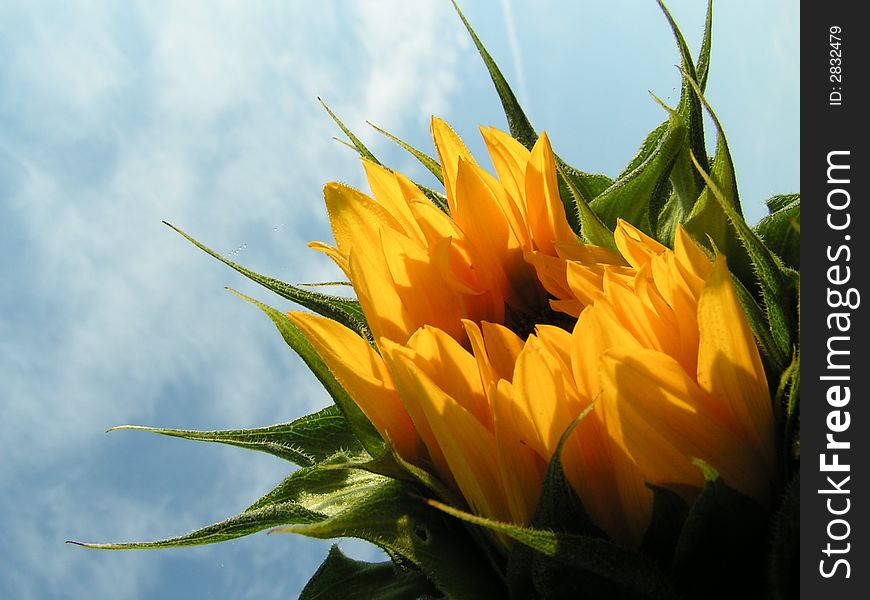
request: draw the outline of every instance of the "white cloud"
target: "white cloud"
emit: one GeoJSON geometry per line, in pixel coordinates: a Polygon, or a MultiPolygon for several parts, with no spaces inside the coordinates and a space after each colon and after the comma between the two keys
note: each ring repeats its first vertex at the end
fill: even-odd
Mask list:
{"type": "MultiPolygon", "coordinates": [[[[2,529],[18,549],[5,555],[0,587],[16,597],[58,597],[73,589],[89,597],[138,597],[163,576],[175,554],[158,559],[149,554],[104,555],[61,546],[63,538],[86,534],[90,539],[138,539],[177,533],[238,511],[279,480],[286,467],[266,456],[245,457],[216,447],[179,450],[165,470],[157,462],[171,441],[122,433],[103,436],[103,427],[130,421],[180,427],[256,426],[293,418],[326,403],[326,395],[285,346],[265,316],[220,289],[227,283],[275,304],[286,305],[205,256],[159,223],[170,219],[224,253],[245,245],[237,260],[293,281],[335,279],[338,273],[303,244],[329,235],[320,197],[322,182],[334,178],[360,183],[360,169],[353,157],[328,138],[338,133],[314,99],[320,93],[346,108],[347,121],[358,129],[365,118],[395,124],[446,106],[454,87],[454,52],[435,43],[451,7],[433,0],[410,8],[402,0],[352,4],[146,3],[122,7],[106,1],[54,16],[49,9],[17,9],[14,27],[5,27],[3,44],[14,49],[0,89],[13,83],[19,94],[0,96],[0,120],[15,114],[18,137],[8,136],[0,147],[18,173],[14,195],[2,204],[25,247],[13,273],[20,291],[14,304],[3,307],[0,376],[3,382],[0,487],[19,489],[1,502],[5,514],[21,515],[2,529]],[[116,472],[120,467],[142,479],[204,486],[203,496],[188,488],[170,494],[101,477],[100,469],[116,472]],[[187,455],[198,474],[187,480],[182,474],[187,455]],[[136,459],[127,448],[147,449],[136,459]]],[[[274,539],[245,546],[255,564],[278,569],[274,539]]],[[[324,548],[287,538],[278,541],[283,548],[324,548]]],[[[300,574],[310,575],[312,556],[300,561],[300,574]]]]}

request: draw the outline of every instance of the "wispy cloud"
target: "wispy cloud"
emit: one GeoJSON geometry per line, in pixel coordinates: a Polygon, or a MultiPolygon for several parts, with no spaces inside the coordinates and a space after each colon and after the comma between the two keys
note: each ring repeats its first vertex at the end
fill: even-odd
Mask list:
{"type": "Polygon", "coordinates": [[[507,39],[510,47],[514,70],[517,80],[517,91],[520,97],[520,100],[527,112],[530,112],[529,105],[529,95],[526,83],[523,61],[516,29],[513,8],[510,0],[500,0],[504,20],[507,39]]]}
{"type": "MultiPolygon", "coordinates": [[[[392,128],[448,106],[454,86],[454,54],[437,43],[439,29],[452,16],[443,2],[391,2],[254,5],[234,3],[92,3],[82,10],[35,5],[7,6],[0,30],[5,69],[0,74],[0,121],[8,132],[0,143],[2,190],[0,239],[16,239],[14,261],[4,266],[0,348],[0,482],[4,537],[0,595],[17,598],[166,596],[168,581],[190,589],[192,581],[172,576],[174,559],[214,571],[209,585],[237,586],[232,597],[251,597],[250,570],[256,563],[265,574],[259,598],[287,597],[303,583],[299,578],[277,585],[294,559],[302,578],[322,559],[324,544],[290,537],[168,555],[95,553],[61,545],[64,539],[123,540],[177,534],[239,511],[279,481],[288,468],[267,456],[242,456],[238,450],[192,446],[130,433],[101,434],[104,427],[127,422],[202,428],[256,426],[293,418],[324,404],[327,396],[286,347],[263,314],[221,290],[228,284],[280,306],[282,302],[217,264],[159,224],[163,218],[175,222],[225,254],[241,248],[235,260],[291,281],[331,280],[339,276],[324,258],[304,247],[309,239],[330,239],[320,199],[322,182],[335,178],[361,184],[361,170],[353,157],[329,139],[337,132],[314,99],[319,93],[346,107],[347,121],[358,127],[366,119],[388,121],[392,128]],[[219,570],[206,565],[218,555],[225,564],[219,570]]],[[[389,156],[392,148],[373,137],[372,143],[389,156]]]]}

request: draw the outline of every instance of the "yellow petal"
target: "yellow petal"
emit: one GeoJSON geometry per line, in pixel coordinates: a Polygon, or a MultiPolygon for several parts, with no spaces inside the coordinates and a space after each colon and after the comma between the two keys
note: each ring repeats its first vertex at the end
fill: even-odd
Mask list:
{"type": "Polygon", "coordinates": [[[530,153],[521,143],[509,135],[493,127],[485,128],[481,127],[480,130],[485,142],[500,182],[508,193],[516,202],[524,221],[526,213],[525,192],[525,177],[526,167],[529,161],[530,153]]]}
{"type": "Polygon", "coordinates": [[[730,414],[742,434],[764,460],[772,477],[775,472],[774,427],[772,408],[765,375],[754,337],[732,285],[724,258],[720,255],[715,262],[703,290],[698,307],[698,323],[700,334],[697,378],[701,388],[713,396],[714,400],[730,414]]]}
{"type": "Polygon", "coordinates": [[[607,305],[588,306],[579,317],[572,336],[571,361],[574,377],[579,394],[588,402],[595,400],[601,392],[598,362],[601,355],[610,348],[641,349],[641,345],[627,329],[615,319],[614,315],[607,305]]]}
{"type": "Polygon", "coordinates": [[[499,467],[493,458],[497,456],[496,440],[493,434],[479,423],[477,419],[429,378],[407,353],[394,354],[394,373],[397,385],[403,397],[413,399],[419,406],[445,459],[451,475],[473,511],[487,517],[502,520],[510,519],[510,512],[499,467]]]}
{"type": "Polygon", "coordinates": [[[626,221],[618,219],[616,228],[614,232],[614,240],[621,254],[633,267],[638,268],[650,262],[654,256],[658,256],[666,252],[667,248],[626,221]]]}
{"type": "Polygon", "coordinates": [[[700,487],[704,481],[700,470],[690,462],[690,458],[699,458],[715,468],[729,485],[765,503],[769,492],[766,468],[755,450],[709,410],[710,403],[706,392],[700,388],[672,357],[650,350],[609,350],[601,359],[601,375],[603,390],[601,404],[606,415],[608,430],[613,440],[631,456],[649,481],[656,484],[676,484],[700,487]]]}
{"type": "Polygon", "coordinates": [[[485,395],[476,361],[473,356],[452,337],[443,331],[434,327],[424,326],[409,339],[407,346],[416,353],[415,366],[429,376],[435,384],[443,390],[478,420],[487,429],[492,430],[492,415],[485,395]]]}
{"type": "Polygon", "coordinates": [[[335,247],[325,243],[316,241],[308,243],[308,247],[324,254],[333,260],[342,270],[349,279],[349,266],[347,260],[347,256],[343,254],[335,247]]]}
{"type": "Polygon", "coordinates": [[[451,214],[455,214],[457,209],[455,189],[458,166],[460,157],[471,164],[476,164],[472,155],[455,131],[446,123],[437,117],[433,117],[431,125],[433,138],[442,168],[445,190],[451,214]]]}
{"type": "Polygon", "coordinates": [[[343,184],[333,182],[324,186],[324,196],[334,237],[339,251],[346,256],[350,253],[351,248],[361,242],[371,246],[377,244],[378,232],[381,228],[391,228],[401,231],[401,227],[393,216],[383,207],[361,192],[343,184]]]}
{"type": "Polygon", "coordinates": [[[409,316],[410,325],[402,338],[391,338],[403,343],[410,333],[427,323],[445,330],[451,335],[461,339],[464,334],[461,324],[460,303],[456,301],[456,292],[443,282],[438,268],[432,263],[426,249],[404,236],[387,230],[382,232],[382,250],[395,291],[401,300],[406,312],[409,316]]]}
{"type": "Polygon", "coordinates": [[[391,440],[400,456],[409,461],[417,461],[416,433],[414,426],[399,397],[382,359],[359,335],[335,321],[307,313],[292,312],[287,315],[299,329],[325,363],[340,384],[383,436],[391,440]]]}
{"type": "Polygon", "coordinates": [[[511,384],[504,379],[493,384],[489,394],[492,399],[498,462],[510,511],[512,522],[523,525],[530,522],[537,504],[548,463],[547,459],[531,449],[526,441],[530,430],[530,424],[525,414],[518,410],[512,396],[511,384]]]}
{"type": "Polygon", "coordinates": [[[407,339],[409,332],[414,330],[415,324],[395,286],[379,238],[376,246],[369,244],[370,240],[365,244],[360,244],[348,257],[350,277],[358,299],[368,320],[368,324],[376,340],[383,337],[403,342],[407,339]]]}
{"type": "Polygon", "coordinates": [[[380,205],[384,207],[389,214],[395,218],[404,234],[419,242],[423,241],[423,234],[412,213],[402,187],[394,174],[383,167],[363,159],[363,164],[371,188],[375,198],[380,205]]]}
{"type": "Polygon", "coordinates": [[[570,401],[565,386],[565,380],[559,371],[559,362],[535,335],[530,335],[516,362],[513,383],[514,400],[519,411],[525,414],[533,428],[528,442],[534,450],[543,456],[551,456],[557,445],[560,438],[572,420],[581,412],[583,407],[570,401]]]}
{"type": "Polygon", "coordinates": [[[535,247],[547,255],[556,256],[556,242],[571,246],[579,244],[567,221],[563,205],[559,194],[554,155],[546,133],[542,133],[531,152],[525,176],[525,187],[528,219],[535,247]]]}

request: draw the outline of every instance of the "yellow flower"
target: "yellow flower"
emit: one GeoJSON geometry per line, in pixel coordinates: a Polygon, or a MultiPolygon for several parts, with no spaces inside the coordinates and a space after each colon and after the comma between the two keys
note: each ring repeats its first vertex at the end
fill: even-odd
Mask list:
{"type": "Polygon", "coordinates": [[[328,183],[324,193],[336,247],[317,242],[311,246],[326,253],[345,271],[355,290],[376,340],[383,337],[402,344],[420,327],[432,324],[460,341],[466,340],[461,319],[528,324],[541,321],[540,314],[551,312],[546,291],[526,257],[541,256],[565,265],[563,257],[573,257],[584,251],[568,225],[559,195],[553,153],[546,135],[542,134],[531,152],[507,134],[491,128],[481,130],[499,179],[478,166],[462,141],[445,122],[433,118],[432,133],[441,163],[450,215],[440,212],[408,178],[367,161],[363,162],[374,198],[342,184],[328,183]]]}
{"type": "Polygon", "coordinates": [[[621,220],[614,235],[617,246],[630,267],[568,262],[566,278],[574,298],[584,306],[569,341],[570,367],[564,367],[565,379],[572,379],[582,408],[595,401],[594,410],[579,425],[562,455],[567,475],[593,518],[614,538],[628,544],[638,544],[649,522],[652,498],[646,482],[682,489],[689,497],[703,485],[702,473],[689,459],[700,459],[716,469],[729,485],[766,505],[777,480],[774,419],[767,382],[755,341],[734,290],[723,256],[711,262],[680,227],[673,252],[621,220]]]}
{"type": "Polygon", "coordinates": [[[562,455],[566,476],[595,522],[614,539],[629,546],[638,544],[649,522],[653,497],[646,483],[673,486],[689,497],[703,485],[703,476],[691,459],[701,459],[718,470],[727,483],[765,504],[776,480],[773,415],[766,380],[754,339],[734,291],[723,257],[712,262],[680,228],[672,251],[620,220],[614,237],[621,256],[579,243],[569,228],[558,195],[554,157],[544,134],[530,153],[511,137],[494,129],[482,130],[499,179],[480,168],[448,125],[434,119],[433,134],[443,170],[450,216],[435,208],[407,178],[364,162],[374,199],[341,184],[329,184],[324,191],[336,245],[312,244],[333,258],[351,280],[369,323],[377,349],[338,322],[302,312],[289,315],[371,422],[405,459],[428,470],[463,497],[475,514],[526,525],[534,513],[546,469],[566,429],[587,407],[593,407],[566,441],[562,455]]]}

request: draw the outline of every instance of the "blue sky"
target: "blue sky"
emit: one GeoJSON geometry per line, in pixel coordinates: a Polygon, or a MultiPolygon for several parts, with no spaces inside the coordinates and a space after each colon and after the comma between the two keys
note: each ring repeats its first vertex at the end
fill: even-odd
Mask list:
{"type": "MultiPolygon", "coordinates": [[[[317,2],[127,2],[37,3],[12,0],[0,7],[0,414],[0,598],[294,598],[324,556],[330,543],[264,533],[218,546],[158,552],[99,553],[62,544],[64,540],[117,541],[173,536],[237,513],[284,477],[289,466],[269,456],[129,432],[103,433],[110,426],[127,423],[203,429],[259,426],[289,420],[327,404],[327,397],[261,314],[222,289],[229,285],[283,309],[290,307],[199,252],[160,223],[166,219],[255,270],[293,282],[333,280],[337,271],[304,243],[331,239],[320,194],[323,183],[335,179],[362,187],[362,170],[353,154],[330,138],[338,133],[315,99],[321,95],[385,162],[423,179],[422,168],[364,124],[368,119],[423,149],[431,149],[427,131],[432,113],[447,119],[480,156],[477,124],[504,126],[500,105],[448,0],[340,0],[317,2]]],[[[523,101],[536,128],[547,130],[560,156],[581,169],[616,175],[664,115],[646,90],[674,105],[678,94],[677,54],[667,25],[652,0],[577,1],[473,0],[461,4],[523,101]]],[[[799,190],[799,15],[797,2],[733,0],[717,4],[709,97],[729,135],[746,212],[752,222],[762,217],[765,197],[799,190]]],[[[699,44],[704,12],[699,0],[669,2],[693,49],[699,44]]],[[[378,556],[363,542],[341,542],[354,557],[378,556]]]]}

